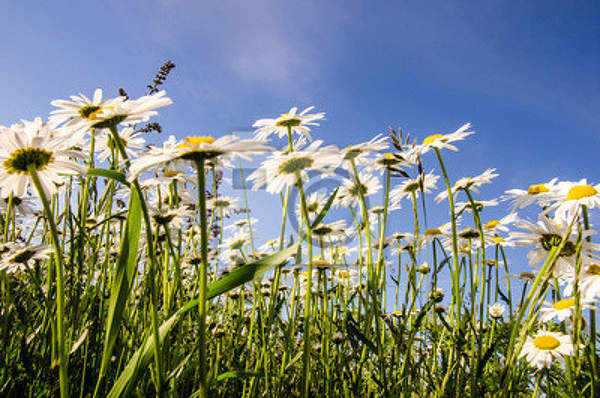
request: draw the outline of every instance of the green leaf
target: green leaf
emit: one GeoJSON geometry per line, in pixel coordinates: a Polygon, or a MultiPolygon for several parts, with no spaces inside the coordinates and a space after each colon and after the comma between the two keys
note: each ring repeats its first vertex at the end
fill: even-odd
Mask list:
{"type": "Polygon", "coordinates": [[[87,174],[92,176],[109,178],[114,180],[125,185],[129,186],[130,184],[126,179],[126,175],[123,173],[115,170],[111,170],[99,168],[91,168],[87,170],[87,174]]]}
{"type": "Polygon", "coordinates": [[[138,249],[140,240],[141,226],[141,204],[140,199],[136,191],[132,189],[130,199],[129,212],[127,216],[125,230],[121,244],[115,271],[112,281],[111,294],[109,301],[109,309],[105,327],[106,335],[98,382],[99,383],[105,372],[119,331],[125,306],[130,294],[132,286],[133,278],[136,272],[138,249]]]}
{"type": "Polygon", "coordinates": [[[311,229],[315,228],[324,218],[326,214],[330,208],[337,194],[339,188],[336,188],[317,217],[314,221],[311,226],[311,229]]]}
{"type": "Polygon", "coordinates": [[[221,374],[216,377],[216,381],[220,381],[231,378],[246,378],[258,376],[261,374],[257,372],[244,371],[240,370],[235,370],[233,371],[229,371],[221,374]]]}
{"type": "MultiPolygon", "coordinates": [[[[219,279],[211,283],[207,288],[206,296],[208,300],[235,288],[253,279],[259,279],[267,271],[281,264],[296,252],[299,242],[277,253],[254,262],[243,265],[219,279]]],[[[154,344],[149,331],[146,340],[136,351],[114,384],[108,395],[109,398],[114,398],[123,396],[127,396],[136,383],[141,371],[146,368],[152,359],[154,344]]],[[[200,304],[198,299],[193,299],[187,303],[168,319],[159,327],[159,344],[163,343],[165,338],[173,327],[181,318],[186,313],[200,304]]]]}

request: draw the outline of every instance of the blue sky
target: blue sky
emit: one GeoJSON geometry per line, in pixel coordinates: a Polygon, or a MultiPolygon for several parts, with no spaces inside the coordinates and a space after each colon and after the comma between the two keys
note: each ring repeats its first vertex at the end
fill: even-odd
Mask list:
{"type": "MultiPolygon", "coordinates": [[[[598,149],[600,145],[600,3],[596,2],[407,2],[305,1],[292,3],[272,1],[232,2],[155,1],[47,2],[4,2],[0,8],[0,41],[2,84],[0,124],[6,125],[50,112],[50,100],[81,92],[89,95],[99,86],[110,96],[123,86],[133,97],[144,94],[146,85],[163,61],[172,60],[177,66],[164,87],[175,103],[159,112],[165,135],[223,134],[249,126],[258,118],[276,116],[294,106],[314,106],[328,115],[314,135],[339,146],[364,141],[392,126],[400,127],[420,139],[435,132],[450,132],[469,121],[477,134],[461,144],[459,154],[448,154],[447,161],[453,178],[478,174],[492,166],[501,174],[494,185],[485,188],[480,199],[493,199],[509,188],[521,188],[553,178],[598,180],[598,149]]],[[[440,170],[430,157],[428,166],[440,170]]],[[[263,208],[256,214],[270,214],[263,208]]]]}

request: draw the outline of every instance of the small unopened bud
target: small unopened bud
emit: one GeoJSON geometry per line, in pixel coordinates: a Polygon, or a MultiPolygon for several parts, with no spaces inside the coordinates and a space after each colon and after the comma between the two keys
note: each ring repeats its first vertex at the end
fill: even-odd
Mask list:
{"type": "Polygon", "coordinates": [[[440,290],[439,288],[434,290],[430,292],[430,298],[434,300],[437,303],[441,302],[444,298],[444,295],[441,288],[440,290]]]}
{"type": "Polygon", "coordinates": [[[333,334],[331,338],[334,343],[336,344],[340,344],[344,340],[344,336],[341,332],[337,332],[333,334]]]}
{"type": "Polygon", "coordinates": [[[417,271],[422,274],[427,274],[430,272],[430,268],[427,262],[426,262],[417,268],[417,271]]]}
{"type": "Polygon", "coordinates": [[[489,307],[489,316],[495,319],[501,318],[506,308],[503,304],[497,303],[494,304],[490,306],[489,307]]]}

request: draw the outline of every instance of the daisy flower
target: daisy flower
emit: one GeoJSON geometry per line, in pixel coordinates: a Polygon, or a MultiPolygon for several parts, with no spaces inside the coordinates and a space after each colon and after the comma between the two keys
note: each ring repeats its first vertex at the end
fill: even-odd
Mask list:
{"type": "Polygon", "coordinates": [[[361,194],[365,197],[370,196],[378,192],[381,188],[381,184],[378,177],[366,172],[360,172],[358,178],[344,179],[341,187],[336,197],[335,206],[339,206],[348,207],[357,205],[361,194]]]}
{"type": "Polygon", "coordinates": [[[327,241],[332,240],[334,241],[344,239],[347,235],[346,228],[347,228],[345,220],[340,220],[330,223],[320,223],[319,225],[312,229],[312,233],[317,237],[321,238],[327,241]]]}
{"type": "MultiPolygon", "coordinates": [[[[207,201],[207,208],[217,211],[225,217],[229,217],[235,214],[242,209],[237,205],[238,198],[226,196],[220,196],[218,197],[214,197],[208,200],[207,201]]],[[[247,223],[247,219],[243,221],[247,223]]]]}
{"type": "Polygon", "coordinates": [[[489,316],[495,319],[501,318],[505,310],[506,310],[506,306],[500,303],[496,303],[488,307],[489,316]]]}
{"type": "Polygon", "coordinates": [[[254,218],[250,218],[250,221],[246,218],[238,220],[237,220],[232,224],[229,225],[224,228],[226,230],[248,229],[249,226],[253,226],[257,224],[258,223],[258,219],[254,218]]]}
{"type": "Polygon", "coordinates": [[[365,171],[372,172],[379,172],[381,175],[384,171],[388,170],[392,172],[398,172],[404,175],[405,173],[401,166],[404,166],[410,163],[409,160],[405,159],[404,154],[394,153],[379,153],[366,164],[365,171]]]}
{"type": "MultiPolygon", "coordinates": [[[[583,300],[592,301],[600,298],[600,265],[593,262],[589,262],[582,265],[579,278],[579,291],[583,300]]],[[[568,295],[572,295],[574,291],[575,279],[575,268],[571,268],[568,272],[562,275],[561,280],[561,284],[567,284],[564,290],[564,294],[568,295]]]]}
{"type": "Polygon", "coordinates": [[[181,206],[173,209],[163,208],[153,208],[149,209],[151,218],[154,223],[166,227],[168,226],[174,230],[181,229],[186,224],[187,220],[194,219],[195,215],[195,212],[184,206],[181,206]]]}
{"type": "MultiPolygon", "coordinates": [[[[309,216],[317,216],[321,211],[324,207],[328,199],[328,194],[320,192],[311,192],[306,198],[306,204],[309,216]]],[[[297,203],[296,210],[296,214],[298,218],[300,218],[302,211],[301,207],[301,203],[297,203]]]]}
{"type": "Polygon", "coordinates": [[[277,134],[281,138],[287,135],[289,129],[294,133],[312,140],[310,133],[310,126],[318,126],[317,120],[321,120],[325,118],[325,113],[308,114],[314,107],[312,106],[305,109],[301,112],[297,113],[298,107],[292,107],[288,113],[283,114],[279,117],[275,119],[267,118],[257,120],[252,126],[256,128],[255,133],[255,138],[259,140],[264,140],[273,134],[277,134]]]}
{"type": "Polygon", "coordinates": [[[45,195],[50,195],[57,192],[57,186],[65,182],[65,175],[85,174],[86,168],[68,158],[74,157],[85,157],[80,151],[71,150],[72,142],[68,137],[54,134],[48,124],[42,124],[40,117],[31,122],[23,121],[22,129],[5,129],[0,135],[0,140],[3,144],[0,148],[0,185],[4,196],[8,196],[11,191],[18,197],[24,196],[31,181],[31,170],[36,172],[45,195]]]}
{"type": "MultiPolygon", "coordinates": [[[[128,127],[121,130],[118,134],[122,144],[126,151],[127,155],[131,158],[137,157],[137,153],[136,149],[141,149],[144,145],[146,141],[141,137],[141,133],[136,133],[133,128],[128,127]]],[[[118,151],[111,133],[107,131],[105,131],[96,137],[96,148],[101,151],[98,155],[98,158],[101,162],[107,159],[112,155],[113,150],[118,151]]]]}
{"type": "Polygon", "coordinates": [[[417,199],[419,197],[419,193],[422,189],[426,193],[431,193],[431,190],[437,188],[437,183],[439,176],[435,175],[431,172],[423,175],[420,174],[417,178],[409,179],[405,180],[395,188],[390,191],[390,201],[393,203],[399,203],[402,199],[411,197],[414,191],[417,199]]]}
{"type": "Polygon", "coordinates": [[[125,126],[129,126],[148,121],[150,117],[154,116],[158,114],[154,109],[168,105],[172,103],[172,99],[165,97],[166,91],[160,91],[154,94],[143,96],[135,100],[127,100],[115,102],[113,106],[104,106],[96,113],[92,116],[93,123],[90,127],[99,128],[108,128],[120,124],[125,126]]]}
{"type": "Polygon", "coordinates": [[[246,231],[236,231],[233,235],[223,239],[223,243],[219,245],[219,248],[224,249],[220,256],[223,260],[227,261],[231,261],[233,263],[238,264],[245,261],[242,254],[243,247],[250,242],[250,234],[246,231]]]}
{"type": "Polygon", "coordinates": [[[27,245],[10,242],[0,247],[0,270],[9,273],[14,273],[25,269],[32,264],[33,261],[47,259],[48,255],[51,251],[50,247],[46,245],[27,245]]]}
{"type": "Polygon", "coordinates": [[[520,358],[525,358],[533,366],[539,369],[551,367],[554,360],[563,360],[565,356],[571,356],[574,352],[574,348],[570,336],[559,333],[543,330],[538,332],[535,336],[528,336],[519,355],[520,358]]]}
{"type": "MultiPolygon", "coordinates": [[[[552,219],[542,214],[540,214],[536,224],[523,220],[517,223],[516,226],[529,232],[513,232],[509,235],[514,238],[517,245],[532,247],[533,248],[527,255],[530,261],[530,266],[545,261],[552,248],[560,246],[564,239],[567,239],[557,258],[554,271],[555,275],[559,276],[575,266],[576,243],[571,236],[566,236],[569,228],[569,224],[558,218],[552,219]]],[[[592,251],[598,246],[584,240],[582,243],[581,258],[584,262],[592,260],[592,251]]],[[[583,231],[584,238],[591,233],[588,231],[583,231]]]]}
{"type": "Polygon", "coordinates": [[[66,122],[64,126],[76,130],[86,130],[97,122],[97,115],[105,109],[110,109],[115,107],[124,101],[126,97],[120,97],[102,100],[102,90],[98,88],[91,99],[80,93],[79,96],[71,96],[71,101],[65,100],[57,100],[51,101],[51,105],[61,109],[52,110],[49,119],[49,123],[54,127],[66,122]]]}
{"type": "Polygon", "coordinates": [[[321,148],[322,141],[318,140],[313,142],[304,149],[290,153],[275,152],[266,160],[262,163],[260,167],[249,176],[247,180],[254,181],[253,190],[266,186],[267,193],[280,193],[286,186],[290,186],[296,184],[298,177],[303,183],[309,180],[308,171],[315,171],[324,174],[332,174],[332,170],[339,164],[339,150],[334,146],[329,146],[321,148]]]}
{"type": "MultiPolygon", "coordinates": [[[[570,318],[573,313],[575,309],[575,299],[572,297],[566,298],[553,303],[545,301],[544,304],[540,310],[542,316],[540,318],[542,322],[547,322],[555,318],[556,318],[558,322],[562,322],[570,318]]],[[[588,302],[586,302],[581,304],[583,309],[593,308],[588,302]]]]}
{"type": "MultiPolygon", "coordinates": [[[[15,209],[17,214],[23,216],[28,216],[36,214],[36,210],[34,207],[33,199],[28,197],[18,197],[13,195],[12,200],[12,207],[15,209]]],[[[0,199],[0,211],[6,213],[8,209],[8,204],[10,200],[10,196],[0,199]]]]}
{"type": "Polygon", "coordinates": [[[589,209],[600,207],[600,184],[592,185],[587,183],[585,178],[577,182],[562,182],[558,184],[555,198],[557,202],[550,206],[545,212],[549,212],[556,209],[556,215],[560,217],[564,217],[568,215],[572,217],[576,214],[581,206],[585,206],[589,209]]]}
{"type": "Polygon", "coordinates": [[[449,149],[453,151],[458,151],[458,149],[450,143],[462,140],[468,136],[475,133],[472,131],[468,131],[471,126],[469,122],[460,127],[459,129],[452,133],[446,134],[437,134],[426,137],[421,145],[416,145],[409,149],[409,151],[413,156],[410,157],[416,157],[416,155],[423,155],[433,148],[442,149],[449,149]]]}
{"type": "Polygon", "coordinates": [[[542,183],[529,186],[527,190],[515,189],[507,190],[501,200],[511,201],[513,206],[513,212],[517,207],[521,209],[530,205],[536,203],[540,206],[545,207],[551,203],[554,197],[555,193],[557,178],[555,178],[545,183],[542,183]]]}
{"type": "MultiPolygon", "coordinates": [[[[479,193],[478,188],[484,184],[491,183],[491,179],[492,179],[500,175],[493,172],[497,169],[493,168],[492,169],[488,169],[478,176],[472,177],[464,177],[459,179],[451,189],[453,196],[459,191],[468,189],[474,192],[479,193]]],[[[440,202],[448,197],[448,192],[449,191],[445,190],[436,196],[435,201],[439,203],[440,202]]]]}
{"type": "MultiPolygon", "coordinates": [[[[480,212],[487,207],[497,206],[499,204],[497,200],[482,201],[474,200],[473,202],[477,211],[480,212]]],[[[460,214],[466,211],[471,212],[473,205],[470,201],[466,202],[455,202],[455,206],[457,210],[457,214],[460,214]]]]}
{"type": "Polygon", "coordinates": [[[370,153],[380,151],[388,148],[389,146],[387,142],[387,136],[383,136],[379,134],[369,141],[354,145],[349,146],[341,149],[341,157],[343,161],[342,166],[347,169],[352,169],[352,162],[353,160],[355,165],[362,165],[370,162],[368,157],[370,153]]]}
{"type": "Polygon", "coordinates": [[[211,160],[218,157],[231,157],[236,155],[248,160],[252,160],[249,155],[261,153],[268,151],[272,149],[264,144],[262,141],[251,140],[239,140],[237,136],[233,135],[227,135],[216,139],[210,136],[200,136],[188,137],[176,144],[173,135],[160,147],[153,146],[149,149],[148,153],[132,161],[129,179],[132,180],[136,178],[144,172],[154,167],[177,161],[184,160],[192,161],[199,160],[211,160]]]}

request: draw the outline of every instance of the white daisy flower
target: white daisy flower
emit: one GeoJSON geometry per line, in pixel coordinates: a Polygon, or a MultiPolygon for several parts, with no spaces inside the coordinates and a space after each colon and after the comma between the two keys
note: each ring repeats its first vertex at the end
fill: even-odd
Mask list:
{"type": "Polygon", "coordinates": [[[223,260],[232,262],[238,264],[244,261],[242,254],[243,247],[250,242],[250,234],[246,231],[236,231],[233,235],[223,239],[223,243],[219,245],[219,248],[224,249],[220,256],[223,260]]]}
{"type": "MultiPolygon", "coordinates": [[[[544,303],[540,310],[541,314],[541,318],[540,318],[542,322],[548,322],[554,318],[556,318],[558,322],[562,322],[570,318],[574,312],[575,308],[575,300],[572,296],[558,301],[553,303],[546,301],[544,303]]],[[[582,309],[593,308],[588,301],[581,303],[582,309]]]]}
{"type": "Polygon", "coordinates": [[[539,369],[551,367],[554,360],[564,361],[564,356],[571,356],[574,352],[574,348],[570,336],[559,333],[542,330],[538,332],[535,336],[528,336],[519,355],[520,359],[524,357],[533,366],[539,369]]]}
{"type": "Polygon", "coordinates": [[[25,270],[33,261],[47,259],[48,255],[51,251],[50,247],[46,245],[27,245],[10,242],[0,246],[0,271],[3,271],[7,273],[16,273],[14,272],[25,270]]]}
{"type": "Polygon", "coordinates": [[[236,220],[234,223],[229,225],[224,228],[226,230],[235,230],[239,229],[244,230],[248,229],[249,226],[253,226],[257,224],[258,223],[258,219],[254,218],[250,218],[250,222],[247,218],[243,218],[243,219],[236,220]]]}
{"type": "Polygon", "coordinates": [[[405,180],[395,188],[390,191],[390,201],[393,203],[397,203],[406,198],[411,198],[413,191],[418,199],[419,193],[421,189],[426,193],[431,193],[433,189],[437,189],[437,181],[439,180],[439,176],[435,175],[431,172],[414,178],[405,180]]]}
{"type": "Polygon", "coordinates": [[[98,88],[91,99],[80,93],[79,96],[71,96],[71,101],[65,100],[57,100],[51,101],[51,105],[60,108],[50,112],[49,123],[54,127],[66,122],[65,127],[71,128],[75,130],[86,130],[91,126],[97,122],[97,115],[101,113],[104,108],[113,108],[124,101],[126,97],[120,97],[102,100],[102,90],[98,88]]]}
{"type": "Polygon", "coordinates": [[[3,144],[0,148],[0,186],[2,190],[3,196],[8,196],[11,191],[18,197],[24,196],[31,181],[30,169],[35,170],[39,178],[42,188],[46,195],[57,193],[57,186],[65,182],[65,175],[84,174],[87,168],[69,159],[73,157],[85,158],[84,154],[79,151],[71,150],[73,142],[67,137],[59,135],[53,133],[48,124],[42,124],[40,118],[36,118],[33,122],[23,121],[23,126],[20,130],[4,129],[0,134],[0,140],[3,144]]]}
{"type": "MultiPolygon", "coordinates": [[[[572,235],[568,237],[567,235],[569,224],[560,219],[552,219],[541,214],[536,224],[523,220],[517,223],[517,227],[529,231],[529,233],[521,232],[513,232],[509,235],[514,238],[517,245],[532,247],[533,248],[527,255],[530,261],[530,265],[538,264],[545,261],[550,251],[553,247],[557,247],[567,238],[566,242],[558,255],[554,271],[555,276],[559,276],[575,266],[576,243],[572,235]]],[[[597,250],[597,245],[591,243],[584,240],[582,243],[582,247],[580,256],[583,261],[588,262],[593,259],[592,252],[597,250]]],[[[590,231],[583,231],[584,237],[589,236],[590,231]]]]}
{"type": "Polygon", "coordinates": [[[351,160],[356,165],[362,165],[372,162],[369,158],[370,153],[387,149],[390,145],[386,142],[388,137],[381,134],[379,134],[367,142],[364,142],[359,144],[351,145],[341,149],[342,167],[352,170],[351,160]]]}
{"type": "Polygon", "coordinates": [[[262,163],[260,167],[249,176],[247,180],[254,181],[253,190],[266,186],[267,193],[279,193],[287,186],[295,185],[299,177],[303,183],[309,180],[308,172],[315,171],[324,174],[332,174],[332,170],[340,163],[339,150],[334,146],[329,146],[321,148],[322,140],[313,141],[307,148],[289,153],[275,152],[271,154],[269,158],[262,163]]]}
{"type": "Polygon", "coordinates": [[[229,217],[235,214],[242,209],[237,205],[238,198],[226,196],[220,196],[218,197],[214,197],[208,200],[207,201],[207,209],[214,210],[221,214],[225,217],[229,217]]]}
{"type": "MultiPolygon", "coordinates": [[[[592,301],[600,298],[600,265],[593,262],[589,262],[582,265],[579,278],[579,291],[583,300],[592,301]]],[[[564,295],[572,295],[574,291],[575,279],[575,268],[571,268],[569,271],[562,275],[560,280],[562,284],[566,284],[564,291],[564,295]]]]}
{"type": "Polygon", "coordinates": [[[373,195],[379,191],[382,187],[380,182],[379,177],[366,172],[359,172],[358,179],[351,177],[351,179],[344,179],[342,185],[339,190],[334,203],[336,207],[340,206],[347,207],[354,206],[359,203],[361,192],[364,197],[373,195]]]}
{"type": "Polygon", "coordinates": [[[348,235],[346,230],[347,226],[345,220],[339,220],[331,223],[320,223],[319,225],[312,229],[312,232],[315,237],[321,238],[328,242],[330,240],[335,241],[343,239],[348,235]]]}
{"type": "MultiPolygon", "coordinates": [[[[22,197],[18,197],[13,195],[11,204],[14,210],[15,209],[17,215],[28,216],[36,214],[36,210],[34,206],[34,202],[32,198],[24,196],[22,197]]],[[[8,206],[10,199],[10,195],[0,199],[0,212],[7,212],[8,206]]]]}
{"type": "Polygon", "coordinates": [[[184,206],[181,206],[176,208],[171,209],[164,207],[160,208],[150,208],[149,211],[152,221],[156,224],[166,227],[168,226],[174,230],[181,229],[190,219],[193,220],[195,216],[194,211],[184,206]]]}
{"type": "Polygon", "coordinates": [[[588,184],[585,178],[577,182],[562,182],[557,185],[557,191],[554,199],[558,201],[550,206],[545,212],[549,212],[556,209],[556,215],[563,218],[568,216],[573,217],[578,212],[579,208],[583,205],[590,209],[600,206],[600,184],[592,185],[588,184]]]}
{"type": "MultiPolygon", "coordinates": [[[[459,191],[468,189],[474,192],[479,193],[477,188],[486,183],[491,183],[491,179],[492,179],[500,175],[493,172],[497,169],[493,168],[492,169],[488,169],[478,176],[472,177],[464,177],[458,180],[454,185],[451,190],[454,196],[459,191]]],[[[448,198],[448,192],[449,191],[445,190],[436,196],[435,201],[439,203],[440,202],[448,198]]]]}
{"type": "Polygon", "coordinates": [[[262,153],[272,149],[264,144],[262,141],[251,140],[239,140],[237,136],[233,135],[227,135],[216,139],[209,136],[200,136],[188,137],[176,144],[174,137],[165,142],[161,148],[155,146],[150,148],[147,154],[133,161],[131,166],[129,179],[132,180],[151,168],[176,161],[185,160],[192,161],[201,159],[205,159],[211,160],[218,157],[231,157],[236,155],[248,160],[252,160],[249,155],[262,153]]]}
{"type": "Polygon", "coordinates": [[[308,114],[314,107],[312,106],[305,109],[301,112],[297,113],[298,107],[292,107],[288,113],[282,114],[279,118],[273,119],[267,118],[257,120],[252,126],[257,128],[255,131],[255,138],[259,140],[264,140],[273,134],[277,134],[281,138],[287,135],[289,127],[293,133],[306,137],[311,141],[310,131],[310,126],[318,126],[317,120],[321,120],[325,118],[325,113],[308,114]]]}
{"type": "Polygon", "coordinates": [[[483,225],[485,230],[492,230],[497,231],[508,232],[509,230],[508,226],[512,225],[518,221],[518,217],[517,213],[512,213],[498,220],[495,219],[487,222],[483,225]]]}
{"type": "Polygon", "coordinates": [[[433,148],[444,149],[449,149],[453,151],[458,151],[458,149],[450,143],[462,140],[468,136],[475,133],[472,131],[468,131],[471,127],[470,123],[466,123],[454,132],[449,134],[437,134],[426,137],[421,145],[416,145],[409,149],[410,157],[417,157],[414,155],[423,155],[433,148]]]}
{"type": "Polygon", "coordinates": [[[529,186],[527,190],[515,189],[507,190],[501,200],[511,201],[513,206],[513,212],[517,207],[521,209],[535,203],[542,207],[550,205],[555,195],[557,177],[547,182],[529,186]]]}
{"type": "MultiPolygon", "coordinates": [[[[146,141],[141,137],[141,133],[136,133],[133,128],[128,127],[121,130],[118,134],[129,158],[133,158],[137,156],[137,152],[136,149],[142,149],[146,141]]],[[[101,161],[104,161],[112,155],[113,150],[118,152],[118,147],[115,145],[113,137],[111,133],[107,131],[104,131],[97,135],[96,138],[95,148],[100,151],[97,158],[101,161]]]]}
{"type": "Polygon", "coordinates": [[[120,124],[125,126],[129,126],[148,121],[150,117],[154,116],[158,114],[154,109],[168,105],[172,103],[172,99],[165,97],[166,91],[160,91],[154,94],[143,96],[135,100],[130,100],[118,101],[110,106],[103,106],[98,112],[93,115],[94,122],[90,127],[99,128],[107,128],[120,124]]]}
{"type": "Polygon", "coordinates": [[[480,212],[487,207],[498,206],[499,202],[495,200],[484,201],[486,200],[478,201],[480,200],[474,200],[472,205],[471,201],[465,202],[456,202],[455,205],[457,214],[464,212],[472,212],[473,203],[477,211],[480,212]]]}
{"type": "Polygon", "coordinates": [[[505,310],[506,310],[506,306],[500,303],[496,303],[488,307],[489,316],[495,319],[501,318],[505,310]]]}

